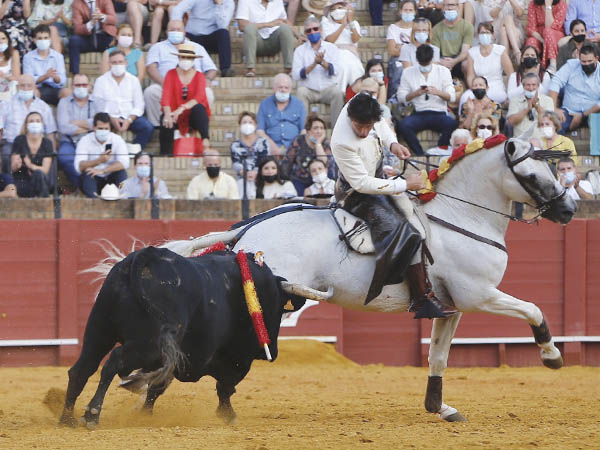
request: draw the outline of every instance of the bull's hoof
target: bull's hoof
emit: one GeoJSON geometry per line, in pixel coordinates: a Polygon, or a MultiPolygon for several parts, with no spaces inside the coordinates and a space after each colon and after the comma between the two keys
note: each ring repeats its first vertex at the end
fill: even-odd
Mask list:
{"type": "Polygon", "coordinates": [[[78,423],[78,422],[72,415],[70,416],[66,415],[62,415],[59,420],[59,421],[58,425],[65,426],[73,427],[77,427],[78,423]]]}
{"type": "Polygon", "coordinates": [[[87,429],[94,430],[97,426],[99,422],[99,418],[100,410],[94,407],[92,408],[86,408],[85,414],[82,418],[82,423],[87,429]]]}
{"type": "Polygon", "coordinates": [[[554,359],[542,359],[543,365],[551,369],[559,369],[563,366],[564,362],[562,356],[559,357],[554,359]]]}
{"type": "Polygon", "coordinates": [[[216,415],[220,418],[228,425],[233,425],[236,423],[237,419],[237,415],[233,409],[233,408],[218,407],[216,411],[216,415]]]}
{"type": "Polygon", "coordinates": [[[450,415],[444,418],[445,421],[452,422],[467,422],[467,419],[458,412],[455,413],[450,415]]]}

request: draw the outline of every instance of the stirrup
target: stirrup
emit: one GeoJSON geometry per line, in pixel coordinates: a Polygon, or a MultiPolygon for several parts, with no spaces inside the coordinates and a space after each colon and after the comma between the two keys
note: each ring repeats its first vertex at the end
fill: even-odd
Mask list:
{"type": "Polygon", "coordinates": [[[427,290],[429,291],[420,299],[411,302],[408,309],[408,312],[415,312],[414,319],[419,319],[426,318],[430,319],[437,318],[446,318],[457,313],[457,310],[442,303],[437,299],[431,290],[427,290]]]}

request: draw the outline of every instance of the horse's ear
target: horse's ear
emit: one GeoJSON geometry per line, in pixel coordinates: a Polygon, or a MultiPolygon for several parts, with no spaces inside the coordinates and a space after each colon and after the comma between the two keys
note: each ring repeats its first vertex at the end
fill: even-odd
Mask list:
{"type": "Polygon", "coordinates": [[[536,122],[534,121],[530,127],[521,135],[516,138],[525,141],[529,141],[533,135],[536,128],[536,122]]]}
{"type": "Polygon", "coordinates": [[[514,156],[516,149],[516,147],[515,143],[513,139],[511,139],[507,142],[506,147],[506,152],[510,157],[514,156]]]}

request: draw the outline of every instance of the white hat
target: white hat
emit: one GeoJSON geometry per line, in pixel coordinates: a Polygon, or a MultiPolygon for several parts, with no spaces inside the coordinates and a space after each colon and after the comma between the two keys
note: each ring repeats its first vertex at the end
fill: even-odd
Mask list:
{"type": "Polygon", "coordinates": [[[304,9],[317,15],[322,15],[324,6],[325,6],[326,2],[326,0],[302,0],[302,5],[304,9]]]}
{"type": "Polygon", "coordinates": [[[101,192],[101,193],[100,197],[104,200],[118,200],[120,197],[120,195],[118,187],[114,184],[108,184],[106,185],[105,185],[101,192]]]}

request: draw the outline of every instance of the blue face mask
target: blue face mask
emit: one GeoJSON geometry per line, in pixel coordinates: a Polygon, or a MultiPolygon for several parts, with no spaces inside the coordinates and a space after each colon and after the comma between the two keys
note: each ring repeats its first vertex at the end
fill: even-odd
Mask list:
{"type": "Polygon", "coordinates": [[[422,44],[426,43],[429,37],[429,33],[425,32],[416,32],[414,35],[415,39],[418,43],[422,44]]]}
{"type": "Polygon", "coordinates": [[[106,142],[109,136],[110,132],[110,130],[102,129],[96,129],[95,131],[95,135],[96,139],[100,142],[106,142]]]}
{"type": "Polygon", "coordinates": [[[171,31],[167,33],[168,39],[173,45],[177,45],[183,42],[184,38],[184,33],[180,31],[171,31]]]}
{"type": "Polygon", "coordinates": [[[449,11],[444,11],[444,15],[445,19],[451,22],[452,22],[457,19],[458,15],[458,11],[454,10],[447,10],[449,11]]]}
{"type": "Polygon", "coordinates": [[[308,40],[313,44],[315,44],[320,41],[321,37],[321,34],[317,32],[318,33],[314,33],[307,35],[308,40]]]}
{"type": "Polygon", "coordinates": [[[402,19],[402,21],[407,22],[413,22],[415,18],[415,14],[413,13],[404,13],[404,11],[401,15],[402,19]]]}
{"type": "Polygon", "coordinates": [[[492,42],[492,35],[488,33],[484,33],[479,35],[479,40],[480,44],[486,46],[486,45],[490,45],[492,42]]]}
{"type": "Polygon", "coordinates": [[[149,177],[150,175],[150,166],[142,165],[144,166],[136,166],[136,172],[138,176],[138,177],[143,178],[149,177]]]}
{"type": "Polygon", "coordinates": [[[33,97],[33,90],[18,90],[18,98],[23,101],[25,102],[31,100],[33,97]]]}

